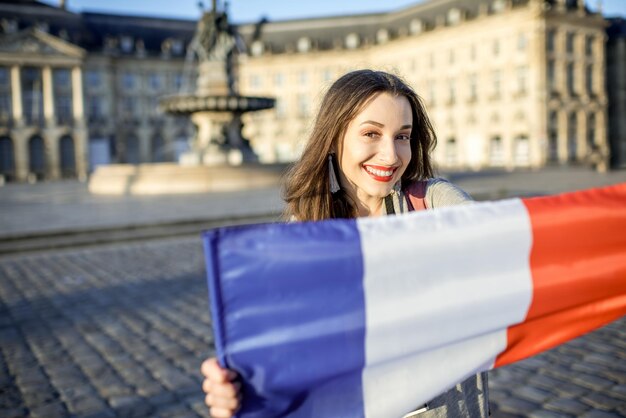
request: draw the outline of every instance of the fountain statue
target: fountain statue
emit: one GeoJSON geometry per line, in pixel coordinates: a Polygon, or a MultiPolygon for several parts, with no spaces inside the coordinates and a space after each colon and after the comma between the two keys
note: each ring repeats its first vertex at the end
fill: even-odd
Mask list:
{"type": "Polygon", "coordinates": [[[188,49],[183,74],[183,90],[175,95],[161,98],[160,107],[168,113],[189,116],[196,127],[196,134],[190,141],[190,150],[179,157],[178,163],[130,164],[116,164],[97,167],[89,181],[89,190],[96,194],[161,194],[200,193],[276,186],[285,167],[260,164],[247,139],[242,136],[242,115],[247,112],[273,108],[276,100],[266,97],[251,97],[238,94],[236,78],[237,70],[237,53],[243,49],[243,43],[229,22],[226,10],[218,11],[217,2],[213,0],[211,11],[204,11],[188,49]],[[192,77],[197,71],[197,78],[192,77]]]}
{"type": "MultiPolygon", "coordinates": [[[[186,63],[187,67],[197,59],[198,74],[195,92],[184,91],[179,94],[163,98],[160,105],[163,110],[172,114],[189,115],[197,129],[196,134],[191,143],[191,151],[181,155],[180,163],[184,165],[213,165],[224,164],[237,165],[247,162],[256,162],[257,158],[246,139],[242,135],[243,124],[241,120],[242,113],[272,108],[276,101],[271,98],[242,96],[238,94],[235,76],[237,68],[237,54],[242,44],[233,27],[229,24],[227,12],[218,10],[216,0],[213,0],[212,10],[204,12],[197,25],[196,33],[189,45],[186,63]]],[[[191,84],[186,80],[183,85],[187,90],[191,84]]],[[[189,71],[185,70],[186,79],[190,77],[189,71]]]]}

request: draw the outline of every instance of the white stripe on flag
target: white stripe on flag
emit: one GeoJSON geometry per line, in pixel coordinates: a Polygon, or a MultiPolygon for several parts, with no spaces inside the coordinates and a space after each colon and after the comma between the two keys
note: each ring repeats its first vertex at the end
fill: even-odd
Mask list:
{"type": "Polygon", "coordinates": [[[364,408],[367,417],[401,416],[479,370],[492,365],[497,355],[506,348],[507,327],[524,320],[531,301],[532,282],[529,264],[529,256],[532,238],[528,214],[520,199],[474,204],[373,220],[365,218],[358,220],[364,263],[364,285],[366,316],[366,366],[363,372],[363,388],[364,408]],[[402,359],[393,362],[387,359],[402,359]]]}

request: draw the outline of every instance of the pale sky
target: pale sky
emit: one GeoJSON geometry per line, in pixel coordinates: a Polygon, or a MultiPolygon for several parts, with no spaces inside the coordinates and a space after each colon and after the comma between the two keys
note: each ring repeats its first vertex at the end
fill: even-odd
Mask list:
{"type": "MultiPolygon", "coordinates": [[[[235,23],[249,23],[259,20],[262,16],[266,16],[271,20],[279,20],[297,18],[388,11],[400,9],[424,0],[387,0],[383,2],[379,0],[317,0],[313,1],[283,0],[230,0],[229,5],[229,16],[231,21],[235,23]]],[[[197,0],[66,0],[69,9],[75,12],[85,11],[140,15],[189,19],[198,19],[200,13],[197,0]]],[[[602,0],[604,15],[609,16],[621,15],[626,17],[626,0],[602,0]]],[[[587,0],[587,4],[595,10],[600,0],[587,0]]],[[[205,7],[210,8],[212,0],[203,0],[205,7]]],[[[58,0],[45,0],[46,3],[59,4],[58,0]]]]}

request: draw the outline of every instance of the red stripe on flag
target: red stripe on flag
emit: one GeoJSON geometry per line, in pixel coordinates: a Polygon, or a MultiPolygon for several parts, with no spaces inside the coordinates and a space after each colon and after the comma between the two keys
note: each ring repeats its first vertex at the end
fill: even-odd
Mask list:
{"type": "Polygon", "coordinates": [[[547,197],[524,199],[532,227],[533,242],[529,261],[532,275],[533,289],[532,301],[525,320],[520,324],[510,327],[507,332],[508,348],[497,357],[495,367],[506,365],[549,349],[621,317],[626,314],[626,183],[619,185],[547,197]]]}

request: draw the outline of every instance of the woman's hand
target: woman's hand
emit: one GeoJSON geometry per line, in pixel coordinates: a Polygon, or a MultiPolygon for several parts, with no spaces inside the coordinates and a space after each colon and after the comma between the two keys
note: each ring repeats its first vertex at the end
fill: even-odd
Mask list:
{"type": "Polygon", "coordinates": [[[239,408],[241,403],[241,398],[239,392],[241,386],[239,382],[235,382],[237,375],[234,371],[222,368],[218,363],[216,358],[208,358],[202,364],[201,371],[205,378],[202,387],[204,392],[206,393],[205,402],[210,409],[211,416],[217,418],[231,418],[239,408]]]}

